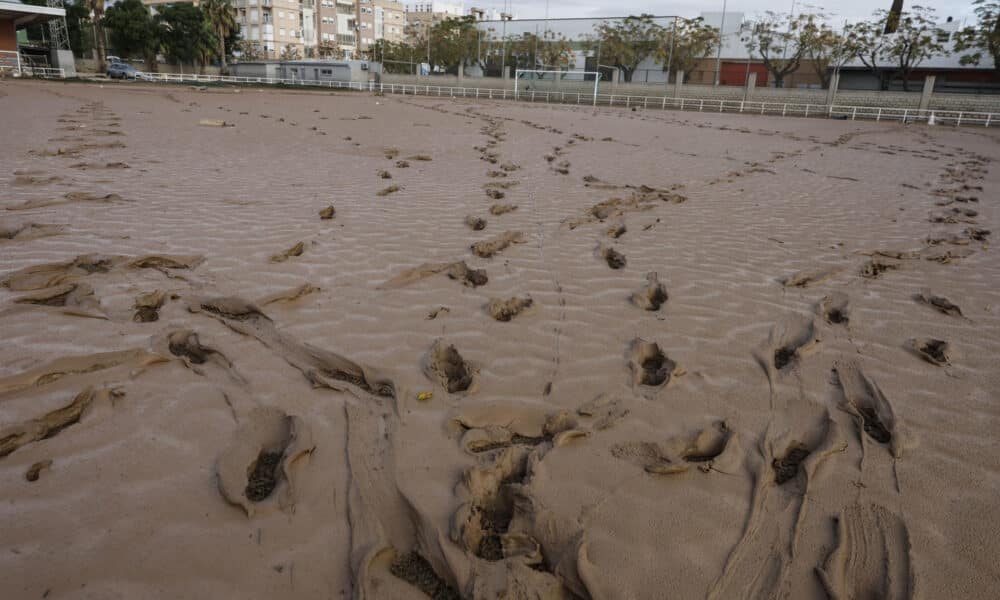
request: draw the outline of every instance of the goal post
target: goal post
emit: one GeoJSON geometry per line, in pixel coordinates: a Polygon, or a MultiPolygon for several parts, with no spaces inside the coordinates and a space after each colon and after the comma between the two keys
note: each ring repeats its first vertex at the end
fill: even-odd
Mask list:
{"type": "Polygon", "coordinates": [[[516,101],[520,96],[529,93],[542,92],[550,95],[556,93],[586,95],[590,96],[592,105],[596,106],[601,73],[594,71],[566,70],[515,69],[514,97],[516,101]]]}

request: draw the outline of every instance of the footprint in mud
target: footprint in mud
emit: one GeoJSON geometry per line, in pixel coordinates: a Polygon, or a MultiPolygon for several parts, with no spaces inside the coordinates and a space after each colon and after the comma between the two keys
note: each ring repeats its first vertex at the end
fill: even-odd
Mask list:
{"type": "Polygon", "coordinates": [[[321,288],[306,283],[295,287],[279,291],[262,297],[257,300],[256,305],[263,306],[280,302],[289,303],[294,302],[308,295],[322,291],[321,288]]]}
{"type": "Polygon", "coordinates": [[[614,270],[619,270],[625,267],[627,263],[625,256],[612,247],[608,246],[600,248],[600,254],[610,268],[614,270]]]}
{"type": "Polygon", "coordinates": [[[949,343],[943,340],[928,338],[918,338],[909,341],[909,346],[919,357],[928,362],[937,366],[945,366],[949,365],[951,360],[950,353],[951,347],[949,343]]]}
{"type": "Polygon", "coordinates": [[[897,459],[901,456],[903,447],[900,421],[896,415],[892,406],[877,385],[865,375],[854,362],[835,365],[834,371],[843,394],[842,408],[853,417],[862,440],[867,437],[880,444],[888,445],[891,454],[897,459]]]}
{"type": "Polygon", "coordinates": [[[524,243],[522,232],[508,231],[489,240],[474,243],[471,247],[472,252],[477,256],[483,258],[490,258],[496,254],[504,250],[513,244],[519,244],[524,243]]]}
{"type": "Polygon", "coordinates": [[[503,322],[509,322],[515,317],[533,307],[534,303],[533,299],[529,297],[524,298],[512,297],[506,300],[496,299],[492,299],[487,306],[487,311],[495,320],[503,322]]]}
{"type": "Polygon", "coordinates": [[[627,232],[627,228],[625,223],[620,223],[610,227],[606,232],[606,235],[612,238],[617,239],[619,238],[627,232]]]}
{"type": "Polygon", "coordinates": [[[821,300],[817,308],[817,312],[825,319],[827,323],[838,325],[847,325],[849,322],[849,311],[848,309],[849,299],[847,295],[841,292],[833,292],[821,300]]]}
{"type": "Polygon", "coordinates": [[[517,205],[505,204],[495,204],[490,207],[489,211],[493,216],[498,216],[514,211],[519,207],[517,205]]]}
{"type": "Polygon", "coordinates": [[[282,252],[274,255],[269,258],[272,263],[279,263],[287,261],[292,257],[302,256],[305,248],[304,242],[299,242],[282,252]]]}
{"type": "Polygon", "coordinates": [[[11,211],[17,211],[38,208],[56,206],[74,203],[87,203],[108,204],[126,201],[120,195],[112,193],[101,196],[84,192],[69,192],[61,199],[42,199],[30,200],[15,206],[8,206],[6,210],[11,211]]]}
{"type": "Polygon", "coordinates": [[[148,293],[141,294],[135,298],[133,307],[135,310],[133,317],[133,321],[138,322],[153,322],[159,320],[159,311],[165,303],[166,297],[166,293],[160,290],[156,290],[148,293]]]}
{"type": "Polygon", "coordinates": [[[490,188],[485,191],[487,197],[491,199],[498,200],[505,198],[505,193],[498,189],[490,188]]]}
{"type": "Polygon", "coordinates": [[[442,340],[438,339],[433,344],[424,360],[424,373],[430,380],[439,382],[449,393],[475,391],[474,384],[477,370],[472,364],[464,360],[457,350],[454,345],[446,345],[442,340]]]}
{"type": "Polygon", "coordinates": [[[646,274],[646,285],[631,295],[630,300],[636,306],[647,311],[658,311],[663,304],[667,301],[669,297],[665,287],[660,282],[656,272],[651,272],[646,274]]]}
{"type": "Polygon", "coordinates": [[[339,391],[361,391],[375,396],[395,398],[395,385],[391,380],[336,353],[303,343],[278,329],[274,322],[255,305],[239,297],[212,297],[199,300],[187,308],[192,312],[206,312],[236,332],[256,339],[275,352],[296,369],[315,387],[323,387],[339,391]]]}
{"type": "Polygon", "coordinates": [[[34,482],[39,479],[41,472],[49,469],[53,463],[53,459],[46,459],[44,460],[33,463],[25,473],[25,479],[30,482],[34,482]]]}
{"type": "Polygon", "coordinates": [[[5,457],[22,447],[31,443],[53,437],[65,429],[78,423],[83,413],[94,401],[97,396],[93,388],[89,387],[77,395],[69,404],[45,414],[40,417],[0,429],[0,458],[5,457]]]}
{"type": "Polygon", "coordinates": [[[671,475],[685,473],[693,466],[706,473],[713,471],[725,473],[735,472],[742,461],[741,450],[737,434],[723,421],[719,421],[691,435],[676,437],[663,444],[648,442],[630,442],[615,444],[611,449],[612,455],[616,458],[629,461],[641,467],[648,473],[654,475],[671,475]]]}
{"type": "Polygon", "coordinates": [[[460,600],[461,596],[436,573],[430,563],[415,551],[402,554],[397,554],[389,569],[391,574],[400,579],[409,583],[434,600],[460,600]]]}
{"type": "Polygon", "coordinates": [[[410,167],[410,163],[408,161],[404,160],[400,160],[395,163],[395,167],[401,169],[410,167]]]}
{"type": "Polygon", "coordinates": [[[392,194],[401,190],[401,186],[393,184],[383,189],[376,192],[376,196],[383,197],[392,194]]]}
{"type": "Polygon", "coordinates": [[[946,298],[941,296],[936,296],[926,292],[916,294],[914,298],[917,302],[924,304],[943,314],[951,316],[963,317],[963,313],[959,307],[946,298]]]}
{"type": "Polygon", "coordinates": [[[449,278],[460,282],[469,287],[478,287],[489,283],[486,270],[470,268],[463,260],[451,263],[424,263],[416,267],[406,270],[389,280],[376,287],[381,290],[396,289],[434,275],[445,272],[449,278]]]}
{"type": "Polygon", "coordinates": [[[27,241],[49,236],[58,235],[66,231],[66,226],[60,225],[41,224],[33,223],[25,223],[18,225],[10,226],[0,224],[0,242],[11,241],[27,241]]]}
{"type": "Polygon", "coordinates": [[[819,269],[815,270],[811,270],[799,271],[779,281],[786,287],[807,287],[813,284],[818,283],[830,278],[839,273],[840,269],[819,269]]]}
{"type": "Polygon", "coordinates": [[[122,256],[90,254],[79,256],[70,261],[57,263],[46,263],[29,266],[5,275],[0,281],[0,285],[14,291],[28,291],[39,290],[68,282],[77,277],[84,277],[96,273],[108,273],[117,268],[151,268],[159,270],[168,269],[193,269],[205,261],[203,256],[193,256],[150,255],[136,258],[122,256]]]}
{"type": "Polygon", "coordinates": [[[754,354],[768,373],[773,369],[780,372],[796,364],[817,346],[820,340],[817,336],[813,319],[796,316],[792,316],[777,323],[772,329],[764,346],[754,354]]]}
{"type": "Polygon", "coordinates": [[[378,170],[376,174],[379,178],[384,179],[391,179],[392,175],[389,171],[385,170],[378,170]]]}
{"type": "Polygon", "coordinates": [[[109,318],[100,307],[100,302],[95,296],[92,287],[85,282],[62,284],[47,288],[33,294],[18,297],[12,301],[17,304],[27,304],[54,307],[60,307],[63,314],[103,319],[109,318]]]}
{"type": "Polygon", "coordinates": [[[845,508],[836,519],[837,527],[837,546],[829,555],[822,566],[816,568],[816,572],[829,598],[878,598],[888,600],[907,600],[917,596],[915,575],[911,562],[911,542],[905,522],[897,515],[880,505],[856,503],[845,508]]]}
{"type": "Polygon", "coordinates": [[[900,265],[893,263],[879,261],[873,258],[862,267],[860,274],[863,277],[867,279],[877,279],[885,272],[899,269],[900,265]]]}
{"type": "Polygon", "coordinates": [[[484,219],[479,217],[467,216],[465,219],[465,224],[473,230],[476,231],[480,231],[486,228],[488,222],[484,219]]]}
{"type": "Polygon", "coordinates": [[[335,207],[333,205],[329,205],[319,211],[319,215],[322,220],[329,220],[333,219],[336,213],[335,207]]]}
{"type": "Polygon", "coordinates": [[[630,414],[630,410],[624,406],[622,399],[616,395],[601,393],[592,400],[580,406],[577,410],[577,414],[583,417],[596,419],[592,425],[594,431],[601,431],[610,427],[630,414]]]}
{"type": "Polygon", "coordinates": [[[292,508],[297,500],[295,486],[298,470],[315,448],[310,429],[301,418],[288,415],[279,408],[256,408],[245,417],[236,432],[233,443],[216,459],[216,470],[220,492],[227,501],[243,508],[248,517],[253,517],[257,511],[274,506],[283,510],[292,508]]]}
{"type": "Polygon", "coordinates": [[[665,386],[674,378],[684,374],[684,370],[666,356],[657,343],[644,340],[636,337],[631,344],[629,352],[629,367],[632,373],[634,384],[655,387],[665,386]]]}

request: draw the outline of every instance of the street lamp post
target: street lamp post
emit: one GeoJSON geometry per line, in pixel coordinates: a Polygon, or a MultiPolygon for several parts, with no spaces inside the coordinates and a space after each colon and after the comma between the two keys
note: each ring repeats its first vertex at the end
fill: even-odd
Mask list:
{"type": "Polygon", "coordinates": [[[717,54],[714,83],[715,87],[720,85],[721,57],[722,48],[725,37],[724,31],[727,6],[727,0],[723,0],[723,9],[720,27],[720,37],[717,54]]]}

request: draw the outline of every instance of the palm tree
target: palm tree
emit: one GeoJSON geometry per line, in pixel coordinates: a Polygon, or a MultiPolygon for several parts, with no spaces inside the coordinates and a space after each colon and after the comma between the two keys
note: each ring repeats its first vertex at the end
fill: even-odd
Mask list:
{"type": "Polygon", "coordinates": [[[225,74],[227,70],[225,40],[238,27],[235,17],[235,10],[228,0],[205,0],[201,6],[209,25],[217,38],[221,72],[225,74]]]}
{"type": "Polygon", "coordinates": [[[95,36],[95,49],[97,56],[97,65],[99,73],[104,73],[106,68],[106,45],[103,22],[105,11],[105,0],[88,0],[95,36]]]}

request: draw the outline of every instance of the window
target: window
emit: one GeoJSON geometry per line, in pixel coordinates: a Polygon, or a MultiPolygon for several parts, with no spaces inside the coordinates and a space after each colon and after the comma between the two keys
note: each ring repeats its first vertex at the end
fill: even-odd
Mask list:
{"type": "Polygon", "coordinates": [[[332,75],[332,69],[321,69],[321,74],[329,76],[332,75]]]}
{"type": "Polygon", "coordinates": [[[279,32],[281,36],[285,36],[286,35],[286,31],[284,28],[280,28],[279,32]]]}

